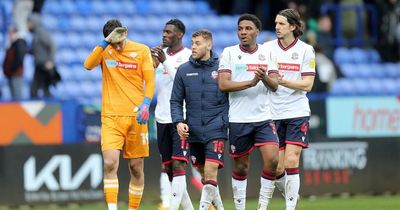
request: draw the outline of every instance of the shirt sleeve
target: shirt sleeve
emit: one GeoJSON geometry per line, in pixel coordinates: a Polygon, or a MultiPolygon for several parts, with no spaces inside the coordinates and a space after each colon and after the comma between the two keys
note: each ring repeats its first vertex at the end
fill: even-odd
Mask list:
{"type": "Polygon", "coordinates": [[[184,121],[183,110],[183,103],[185,96],[185,92],[183,80],[181,73],[180,67],[179,67],[176,75],[174,80],[171,97],[170,101],[170,105],[172,122],[175,123],[183,122],[184,121]]]}
{"type": "Polygon", "coordinates": [[[144,53],[142,62],[142,66],[143,76],[146,86],[144,96],[150,99],[152,99],[154,92],[155,86],[154,69],[150,51],[148,47],[145,47],[144,51],[142,52],[144,53]]]}
{"type": "Polygon", "coordinates": [[[87,70],[91,70],[101,63],[102,59],[103,48],[100,46],[96,46],[94,49],[85,60],[84,65],[84,66],[87,70]]]}
{"type": "Polygon", "coordinates": [[[271,74],[275,73],[279,74],[278,67],[277,57],[275,53],[271,50],[270,49],[267,55],[268,55],[268,69],[267,71],[268,75],[271,74]]]}
{"type": "Polygon", "coordinates": [[[315,54],[314,50],[312,46],[308,46],[308,47],[305,52],[304,58],[301,70],[301,75],[304,76],[315,76],[315,54]]]}
{"type": "Polygon", "coordinates": [[[220,59],[218,71],[219,73],[226,72],[231,73],[232,69],[230,60],[231,60],[230,56],[231,56],[228,49],[229,48],[225,48],[222,53],[220,59]]]}

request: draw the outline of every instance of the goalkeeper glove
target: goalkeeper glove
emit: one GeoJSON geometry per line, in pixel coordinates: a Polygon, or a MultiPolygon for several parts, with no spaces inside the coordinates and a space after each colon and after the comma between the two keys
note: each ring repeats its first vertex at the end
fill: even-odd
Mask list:
{"type": "Polygon", "coordinates": [[[151,99],[147,97],[144,97],[144,99],[140,105],[134,109],[134,112],[138,112],[137,117],[136,115],[136,120],[137,120],[139,124],[146,124],[149,118],[149,109],[151,101],[151,99]]]}
{"type": "Polygon", "coordinates": [[[128,31],[127,27],[116,27],[105,39],[105,41],[112,44],[118,43],[126,39],[126,33],[124,33],[128,31]]]}

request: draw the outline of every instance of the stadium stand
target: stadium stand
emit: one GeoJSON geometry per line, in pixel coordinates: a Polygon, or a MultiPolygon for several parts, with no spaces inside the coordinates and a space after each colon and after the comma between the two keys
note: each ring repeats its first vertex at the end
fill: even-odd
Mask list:
{"type": "MultiPolygon", "coordinates": [[[[144,43],[151,47],[161,44],[161,32],[166,21],[172,18],[178,18],[183,20],[187,28],[184,45],[190,48],[191,32],[201,28],[206,28],[213,32],[214,40],[214,50],[220,55],[224,47],[237,43],[236,29],[237,15],[218,15],[210,7],[206,1],[174,0],[137,0],[133,1],[99,0],[90,1],[70,0],[54,0],[45,2],[42,14],[44,24],[51,32],[57,46],[56,62],[63,80],[58,87],[53,87],[52,91],[56,98],[69,99],[74,98],[85,104],[91,104],[93,99],[98,102],[101,94],[101,73],[99,68],[87,73],[82,66],[82,62],[96,44],[103,38],[101,28],[106,20],[110,18],[119,18],[129,29],[129,39],[144,43]]],[[[399,82],[400,78],[400,63],[382,63],[378,52],[374,49],[352,48],[338,47],[334,52],[334,62],[339,68],[344,77],[337,80],[331,91],[331,95],[366,95],[370,94],[385,95],[400,94],[399,82]]],[[[23,88],[28,90],[33,74],[33,65],[32,56],[26,56],[24,78],[27,86],[23,88]]],[[[11,18],[12,0],[5,0],[0,3],[5,17],[11,18]]],[[[2,100],[10,100],[8,88],[5,84],[6,80],[0,71],[0,83],[3,94],[2,100]]],[[[259,44],[275,37],[273,32],[263,31],[259,37],[259,44]]],[[[0,35],[0,43],[4,45],[6,35],[3,31],[0,35]]],[[[25,89],[23,98],[28,99],[29,91],[25,89]]],[[[3,58],[4,51],[0,49],[0,57],[3,58]]],[[[0,20],[5,23],[4,17],[0,20]]]]}

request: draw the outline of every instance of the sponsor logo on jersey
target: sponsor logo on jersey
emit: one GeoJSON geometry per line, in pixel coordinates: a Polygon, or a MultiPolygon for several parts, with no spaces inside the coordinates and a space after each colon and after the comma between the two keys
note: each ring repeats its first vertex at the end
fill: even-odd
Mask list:
{"type": "Polygon", "coordinates": [[[267,69],[268,67],[268,65],[266,64],[247,64],[247,72],[253,72],[257,71],[258,68],[263,67],[267,69]]]}
{"type": "Polygon", "coordinates": [[[216,71],[212,71],[211,74],[211,78],[213,79],[217,79],[218,77],[218,72],[216,71]]]}
{"type": "Polygon", "coordinates": [[[188,73],[185,75],[189,77],[190,76],[198,76],[198,73],[188,73]]]}
{"type": "Polygon", "coordinates": [[[294,71],[300,71],[300,64],[284,63],[278,63],[278,70],[294,71]]]}
{"type": "Polygon", "coordinates": [[[127,70],[137,70],[138,66],[136,63],[127,62],[123,62],[117,61],[113,59],[107,59],[106,62],[106,66],[112,68],[121,68],[127,70]]]}
{"type": "Polygon", "coordinates": [[[235,71],[238,72],[246,72],[244,71],[250,72],[254,72],[260,67],[268,68],[268,65],[266,64],[235,64],[235,71]]]}

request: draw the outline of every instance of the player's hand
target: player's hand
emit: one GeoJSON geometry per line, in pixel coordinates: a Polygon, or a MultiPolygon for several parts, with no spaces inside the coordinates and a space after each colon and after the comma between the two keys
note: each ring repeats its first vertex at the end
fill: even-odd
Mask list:
{"type": "Polygon", "coordinates": [[[189,128],[187,124],[185,123],[178,123],[176,127],[177,127],[177,131],[180,137],[184,137],[185,138],[189,137],[189,128]]]}
{"type": "Polygon", "coordinates": [[[105,41],[112,44],[118,43],[126,39],[128,29],[126,28],[128,27],[116,27],[105,39],[105,41]]]}
{"type": "Polygon", "coordinates": [[[280,74],[279,74],[277,78],[278,80],[278,84],[281,85],[285,83],[285,80],[283,79],[284,75],[280,74]]]}
{"type": "Polygon", "coordinates": [[[260,66],[259,66],[256,71],[255,73],[256,77],[260,80],[265,80],[266,75],[267,77],[266,72],[266,67],[260,66]]]}
{"type": "Polygon", "coordinates": [[[133,110],[135,111],[133,112],[138,112],[136,118],[139,124],[146,124],[149,118],[149,109],[151,101],[152,100],[146,97],[145,97],[141,104],[133,110]]]}
{"type": "Polygon", "coordinates": [[[156,68],[157,68],[160,63],[159,59],[158,58],[158,54],[156,48],[152,48],[150,49],[153,62],[153,67],[156,68]]]}
{"type": "Polygon", "coordinates": [[[161,63],[162,63],[166,60],[166,56],[162,48],[160,47],[155,48],[156,52],[157,50],[157,55],[160,62],[161,63]]]}

